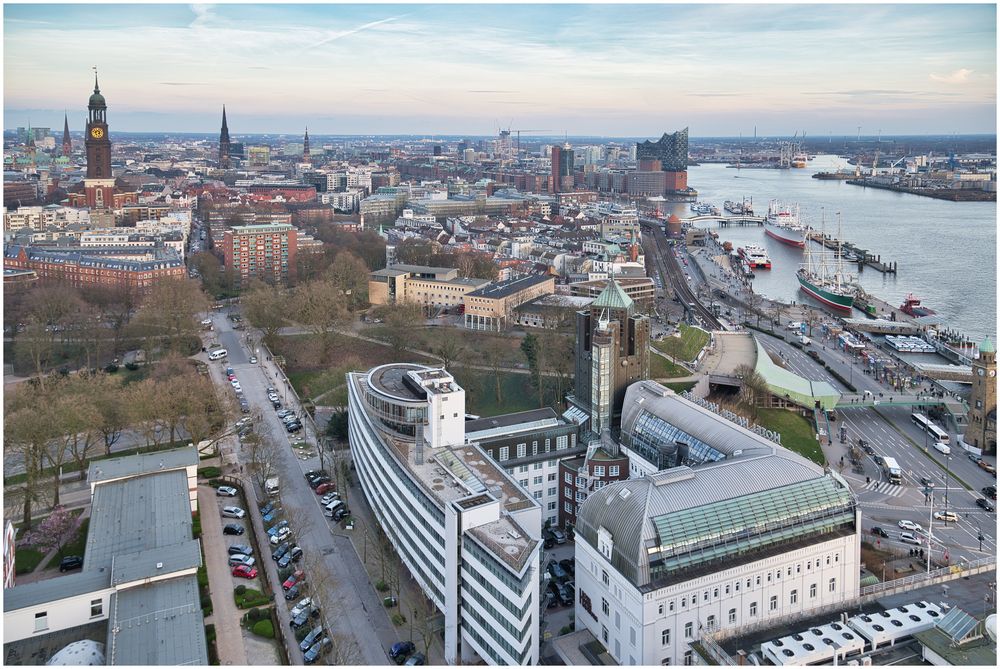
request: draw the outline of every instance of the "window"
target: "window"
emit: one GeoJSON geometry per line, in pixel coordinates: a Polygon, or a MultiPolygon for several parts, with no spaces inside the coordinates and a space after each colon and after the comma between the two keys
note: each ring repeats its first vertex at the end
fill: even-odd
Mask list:
{"type": "Polygon", "coordinates": [[[658,603],[658,615],[660,615],[662,616],[664,612],[664,606],[661,602],[659,605],[658,603]]]}
{"type": "Polygon", "coordinates": [[[607,627],[606,627],[602,625],[602,639],[605,644],[607,644],[609,636],[607,627]]]}
{"type": "Polygon", "coordinates": [[[605,476],[605,467],[603,466],[595,466],[594,469],[594,476],[601,477],[605,476]]]}
{"type": "Polygon", "coordinates": [[[839,553],[838,553],[834,555],[834,561],[835,563],[839,562],[839,553]]]}
{"type": "Polygon", "coordinates": [[[47,618],[47,612],[41,612],[35,614],[35,632],[44,631],[48,629],[47,618]]]}
{"type": "Polygon", "coordinates": [[[675,605],[674,601],[670,601],[669,604],[669,611],[672,612],[675,610],[675,605]]]}
{"type": "MultiPolygon", "coordinates": [[[[630,626],[630,644],[634,646],[636,642],[636,630],[634,626],[630,626]]],[[[634,664],[634,661],[631,663],[634,664]]]]}
{"type": "Polygon", "coordinates": [[[831,592],[835,592],[836,590],[836,578],[830,578],[829,583],[829,591],[831,592]]]}
{"type": "Polygon", "coordinates": [[[564,487],[564,496],[570,498],[574,497],[573,496],[573,492],[572,488],[568,487],[564,487]]]}
{"type": "Polygon", "coordinates": [[[758,575],[756,576],[755,585],[759,587],[761,584],[761,579],[760,575],[758,575]]]}
{"type": "Polygon", "coordinates": [[[665,646],[670,644],[670,629],[666,629],[661,632],[661,645],[665,646]]]}
{"type": "Polygon", "coordinates": [[[713,630],[716,625],[716,618],[714,614],[707,617],[707,626],[709,630],[713,630]]]}
{"type": "Polygon", "coordinates": [[[731,586],[727,584],[725,587],[725,595],[729,595],[731,590],[731,586]]]}
{"type": "Polygon", "coordinates": [[[547,495],[550,496],[556,496],[559,490],[555,487],[550,487],[549,489],[548,487],[547,495]]]}
{"type": "Polygon", "coordinates": [[[717,587],[716,586],[713,590],[713,598],[718,598],[719,596],[719,588],[717,587]]]}
{"type": "Polygon", "coordinates": [[[541,476],[537,476],[533,478],[533,485],[541,485],[543,482],[543,477],[541,476]]]}
{"type": "Polygon", "coordinates": [[[792,590],[790,594],[790,604],[796,604],[798,599],[798,597],[797,590],[792,590]]]}
{"type": "Polygon", "coordinates": [[[535,470],[539,470],[543,468],[543,463],[541,462],[536,462],[538,463],[534,463],[533,468],[535,470]]]}
{"type": "Polygon", "coordinates": [[[817,585],[814,583],[810,585],[809,590],[809,594],[810,598],[815,598],[817,593],[817,585]]]}
{"type": "Polygon", "coordinates": [[[615,624],[616,628],[620,630],[621,628],[621,621],[620,612],[616,610],[615,615],[615,624]]]}
{"type": "Polygon", "coordinates": [[[706,602],[709,600],[709,592],[707,589],[703,594],[703,601],[706,602]]]}
{"type": "Polygon", "coordinates": [[[564,479],[566,483],[571,484],[573,483],[573,477],[571,473],[570,472],[566,472],[564,476],[564,479]]]}
{"type": "Polygon", "coordinates": [[[740,583],[738,580],[735,584],[735,591],[738,592],[740,591],[740,583]]]}
{"type": "Polygon", "coordinates": [[[686,650],[683,657],[684,659],[684,666],[691,666],[693,663],[693,650],[686,650]]]}
{"type": "Polygon", "coordinates": [[[767,582],[770,583],[772,582],[772,572],[768,572],[767,575],[767,582]]]}
{"type": "Polygon", "coordinates": [[[751,617],[755,617],[757,614],[757,602],[751,602],[749,609],[749,613],[751,617]]]}
{"type": "Polygon", "coordinates": [[[610,466],[609,469],[609,476],[613,477],[617,477],[621,474],[619,474],[620,469],[617,465],[615,466],[610,466]]]}
{"type": "Polygon", "coordinates": [[[541,491],[534,491],[533,494],[534,499],[540,500],[543,496],[543,492],[541,491]]]}
{"type": "Polygon", "coordinates": [[[523,487],[527,487],[528,485],[528,479],[519,479],[518,483],[523,487]]]}
{"type": "Polygon", "coordinates": [[[537,455],[538,453],[538,442],[537,440],[532,442],[532,455],[537,455]]]}
{"type": "Polygon", "coordinates": [[[103,600],[101,599],[91,600],[91,617],[98,617],[103,615],[103,600]]]}
{"type": "Polygon", "coordinates": [[[526,453],[526,443],[517,444],[517,457],[520,458],[525,457],[526,453]]]}
{"type": "Polygon", "coordinates": [[[547,476],[547,481],[550,482],[555,482],[557,479],[557,474],[553,472],[554,473],[549,473],[547,476]]]}
{"type": "Polygon", "coordinates": [[[668,666],[672,664],[670,655],[661,660],[661,666],[668,666]]]}
{"type": "Polygon", "coordinates": [[[693,632],[693,622],[687,622],[684,626],[684,634],[685,638],[692,638],[693,632]]]}
{"type": "Polygon", "coordinates": [[[604,615],[609,616],[610,614],[610,609],[608,601],[602,597],[601,608],[604,615]]]}
{"type": "Polygon", "coordinates": [[[549,511],[552,511],[557,509],[557,502],[553,501],[552,501],[548,503],[548,507],[547,507],[549,511]]]}
{"type": "Polygon", "coordinates": [[[609,586],[609,575],[607,571],[606,570],[602,570],[602,580],[605,586],[609,586]]]}
{"type": "Polygon", "coordinates": [[[797,564],[796,567],[796,572],[797,574],[801,573],[801,564],[797,564]]]}
{"type": "Polygon", "coordinates": [[[826,557],[826,565],[829,566],[830,564],[830,557],[828,554],[826,557]]]}
{"type": "Polygon", "coordinates": [[[730,624],[735,624],[736,622],[736,617],[737,613],[735,608],[731,608],[729,611],[728,618],[730,624]]]}
{"type": "Polygon", "coordinates": [[[778,599],[777,596],[772,596],[770,597],[769,606],[769,610],[772,611],[776,610],[777,608],[778,599]]]}
{"type": "Polygon", "coordinates": [[[518,468],[518,473],[525,473],[529,470],[528,469],[527,465],[523,465],[518,468]]]}
{"type": "Polygon", "coordinates": [[[567,501],[565,502],[564,503],[564,511],[567,513],[572,514],[573,512],[573,505],[571,502],[567,501]]]}
{"type": "Polygon", "coordinates": [[[687,604],[687,598],[685,597],[683,597],[681,601],[681,608],[686,608],[687,604]]]}

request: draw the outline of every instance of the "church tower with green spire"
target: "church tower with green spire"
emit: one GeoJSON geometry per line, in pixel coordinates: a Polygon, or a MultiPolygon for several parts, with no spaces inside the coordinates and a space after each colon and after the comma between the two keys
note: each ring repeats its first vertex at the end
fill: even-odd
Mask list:
{"type": "Polygon", "coordinates": [[[996,369],[996,352],[994,343],[988,336],[979,346],[979,358],[973,361],[972,368],[973,374],[972,389],[968,416],[969,424],[963,439],[966,443],[982,450],[983,454],[996,454],[996,392],[997,388],[996,369]]]}

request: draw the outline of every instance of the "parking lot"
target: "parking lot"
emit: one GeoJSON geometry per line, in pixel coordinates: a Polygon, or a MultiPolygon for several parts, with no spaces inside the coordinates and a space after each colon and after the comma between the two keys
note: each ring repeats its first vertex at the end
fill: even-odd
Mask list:
{"type": "MultiPolygon", "coordinates": [[[[575,613],[575,607],[573,603],[566,605],[560,603],[548,609],[548,603],[550,599],[546,594],[551,578],[546,578],[547,572],[547,566],[551,561],[574,560],[575,541],[568,541],[564,544],[557,544],[550,549],[543,549],[541,553],[540,566],[542,574],[539,589],[539,597],[541,601],[541,626],[542,642],[539,655],[542,659],[556,656],[550,641],[561,634],[561,629],[572,624],[575,613]]],[[[576,581],[571,575],[569,581],[576,581]]]]}

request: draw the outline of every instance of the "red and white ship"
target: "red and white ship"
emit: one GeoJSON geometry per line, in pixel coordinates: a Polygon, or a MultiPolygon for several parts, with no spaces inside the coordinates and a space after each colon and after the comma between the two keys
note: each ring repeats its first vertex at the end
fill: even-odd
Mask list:
{"type": "Polygon", "coordinates": [[[775,200],[771,200],[764,225],[765,234],[785,244],[804,249],[806,237],[806,228],[799,223],[799,210],[798,205],[793,206],[785,206],[775,200]]]}
{"type": "Polygon", "coordinates": [[[738,253],[746,262],[751,269],[771,269],[771,261],[764,248],[755,244],[748,244],[743,247],[738,249],[738,253]]]}

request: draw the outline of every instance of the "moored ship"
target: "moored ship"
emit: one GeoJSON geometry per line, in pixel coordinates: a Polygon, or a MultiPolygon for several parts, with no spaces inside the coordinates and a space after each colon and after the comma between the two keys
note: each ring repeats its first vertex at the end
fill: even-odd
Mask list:
{"type": "Polygon", "coordinates": [[[783,205],[773,199],[769,205],[768,213],[764,224],[765,234],[787,245],[804,248],[806,239],[806,228],[799,223],[799,210],[797,205],[793,207],[783,205]]]}
{"type": "Polygon", "coordinates": [[[771,260],[763,247],[755,244],[748,244],[743,247],[738,249],[739,254],[752,269],[771,269],[771,260]]]}
{"type": "Polygon", "coordinates": [[[906,296],[904,303],[899,307],[902,312],[914,317],[921,317],[935,314],[936,312],[926,307],[921,306],[921,300],[911,293],[906,296]]]}
{"type": "Polygon", "coordinates": [[[838,262],[836,268],[830,266],[825,250],[814,254],[809,246],[805,246],[805,262],[796,275],[800,285],[800,289],[815,299],[834,309],[850,313],[853,307],[856,286],[851,285],[850,279],[842,270],[842,255],[838,252],[838,262]]]}

